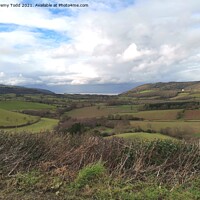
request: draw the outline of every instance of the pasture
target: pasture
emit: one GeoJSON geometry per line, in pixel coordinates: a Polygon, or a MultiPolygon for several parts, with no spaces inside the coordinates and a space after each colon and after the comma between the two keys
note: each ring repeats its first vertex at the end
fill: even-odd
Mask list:
{"type": "Polygon", "coordinates": [[[23,127],[17,128],[6,129],[6,130],[14,132],[27,132],[36,133],[41,132],[54,130],[52,129],[58,124],[58,120],[54,119],[45,118],[41,118],[40,121],[34,124],[23,127]]]}
{"type": "Polygon", "coordinates": [[[0,127],[4,128],[9,127],[23,126],[26,125],[35,123],[40,120],[40,118],[35,116],[30,116],[25,114],[17,113],[2,109],[0,109],[0,127]]]}
{"type": "Polygon", "coordinates": [[[0,101],[0,108],[3,109],[12,111],[29,110],[33,110],[48,109],[52,109],[56,108],[54,106],[41,103],[31,102],[21,101],[17,101],[13,100],[11,101],[0,101]]]}
{"type": "Polygon", "coordinates": [[[188,130],[191,134],[196,134],[200,133],[200,121],[165,121],[167,122],[163,121],[131,121],[131,126],[135,128],[141,127],[142,130],[146,130],[151,129],[157,131],[155,132],[160,132],[160,130],[165,128],[169,128],[169,127],[173,129],[188,130]]]}
{"type": "Polygon", "coordinates": [[[123,113],[125,114],[132,115],[134,117],[142,118],[146,120],[176,120],[177,118],[177,114],[182,110],[178,109],[176,110],[159,110],[147,111],[143,111],[136,113],[123,113]]]}
{"type": "Polygon", "coordinates": [[[125,139],[126,140],[131,141],[137,139],[148,140],[153,141],[151,140],[156,140],[160,139],[158,140],[174,139],[174,138],[164,135],[157,133],[150,133],[142,132],[139,132],[135,133],[126,133],[118,134],[111,137],[121,137],[125,139]]]}
{"type": "Polygon", "coordinates": [[[143,90],[139,92],[141,94],[148,93],[156,91],[157,90],[143,90]]]}
{"type": "Polygon", "coordinates": [[[124,113],[128,113],[126,112],[132,113],[137,112],[138,106],[129,105],[115,106],[100,106],[96,105],[98,106],[85,107],[73,110],[65,113],[67,114],[65,115],[71,116],[69,117],[80,119],[87,118],[100,117],[107,116],[111,114],[124,113]]]}

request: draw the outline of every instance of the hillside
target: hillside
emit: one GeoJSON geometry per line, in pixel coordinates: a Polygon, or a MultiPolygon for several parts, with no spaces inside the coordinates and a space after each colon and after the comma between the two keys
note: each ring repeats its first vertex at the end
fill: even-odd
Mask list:
{"type": "Polygon", "coordinates": [[[42,89],[33,88],[29,88],[25,87],[17,86],[4,85],[0,84],[0,94],[11,94],[9,93],[17,94],[21,94],[19,95],[26,94],[54,94],[54,93],[48,90],[42,89]]]}
{"type": "Polygon", "coordinates": [[[25,114],[17,113],[9,111],[2,109],[0,109],[0,128],[6,128],[19,127],[36,123],[37,122],[41,119],[40,118],[35,116],[30,116],[25,114]]]}
{"type": "Polygon", "coordinates": [[[200,94],[200,81],[197,81],[193,82],[174,82],[162,83],[162,82],[146,84],[139,86],[121,94],[121,96],[133,97],[142,98],[149,98],[151,97],[159,99],[160,98],[172,98],[186,100],[191,99],[197,96],[198,97],[199,92],[200,94]]]}

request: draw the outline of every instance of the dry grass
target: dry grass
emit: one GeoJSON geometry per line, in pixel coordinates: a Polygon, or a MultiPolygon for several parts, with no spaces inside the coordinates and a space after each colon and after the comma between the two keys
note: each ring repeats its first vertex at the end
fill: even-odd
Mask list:
{"type": "Polygon", "coordinates": [[[137,108],[137,106],[125,105],[121,106],[94,106],[81,108],[73,110],[69,112],[67,112],[67,115],[71,117],[79,119],[88,118],[100,117],[107,116],[111,114],[127,112],[136,112],[137,108]]]}
{"type": "Polygon", "coordinates": [[[129,113],[130,114],[134,117],[142,118],[146,120],[176,120],[177,116],[177,113],[181,111],[180,109],[176,110],[164,110],[148,111],[143,111],[136,113],[133,114],[129,113]]]}
{"type": "Polygon", "coordinates": [[[184,113],[184,119],[187,120],[200,120],[200,110],[186,110],[184,113]]]}
{"type": "Polygon", "coordinates": [[[37,135],[36,134],[32,135],[25,133],[12,135],[1,132],[0,137],[0,163],[1,173],[5,175],[11,176],[19,171],[28,171],[35,168],[53,173],[60,173],[68,179],[73,179],[75,174],[81,169],[89,164],[98,162],[100,160],[104,163],[110,174],[124,177],[135,180],[145,180],[148,175],[156,177],[159,182],[167,182],[173,184],[185,182],[200,174],[200,146],[193,144],[187,144],[183,142],[168,141],[159,141],[143,142],[140,140],[136,140],[130,144],[119,138],[115,138],[108,140],[99,137],[79,136],[63,136],[52,133],[45,133],[37,135]]]}

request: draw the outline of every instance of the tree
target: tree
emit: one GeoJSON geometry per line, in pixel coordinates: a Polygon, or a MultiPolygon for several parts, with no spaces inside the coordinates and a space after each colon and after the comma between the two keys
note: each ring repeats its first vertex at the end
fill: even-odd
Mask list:
{"type": "Polygon", "coordinates": [[[82,134],[84,130],[84,125],[80,123],[76,123],[72,125],[68,130],[70,133],[71,134],[82,134]]]}

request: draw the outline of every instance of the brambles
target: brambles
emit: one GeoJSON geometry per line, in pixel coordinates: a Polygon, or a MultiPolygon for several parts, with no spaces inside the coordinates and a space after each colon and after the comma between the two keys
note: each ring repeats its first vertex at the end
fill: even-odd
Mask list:
{"type": "Polygon", "coordinates": [[[45,132],[42,134],[32,134],[28,133],[14,134],[0,132],[0,165],[1,177],[0,184],[2,191],[8,191],[7,184],[14,193],[15,189],[25,192],[30,192],[45,193],[47,197],[41,197],[41,199],[48,199],[48,194],[55,195],[56,199],[63,199],[67,196],[68,199],[78,199],[79,196],[83,199],[113,199],[146,199],[144,198],[153,199],[159,198],[166,199],[172,199],[180,197],[180,190],[190,199],[198,199],[200,195],[198,192],[199,182],[197,181],[200,175],[200,151],[199,146],[195,144],[178,141],[169,140],[145,141],[135,139],[130,144],[119,138],[105,139],[98,137],[92,137],[85,135],[62,135],[55,132],[45,132]],[[187,186],[190,190],[186,195],[184,188],[187,186]],[[195,185],[192,184],[195,179],[195,185]]]}

